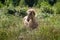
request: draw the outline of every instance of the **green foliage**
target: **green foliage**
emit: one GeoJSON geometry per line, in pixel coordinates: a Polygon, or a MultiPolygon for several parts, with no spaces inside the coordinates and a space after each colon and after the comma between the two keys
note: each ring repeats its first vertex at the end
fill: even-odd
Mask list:
{"type": "Polygon", "coordinates": [[[0,19],[0,40],[19,40],[23,39],[24,40],[29,40],[27,39],[32,40],[60,40],[60,25],[59,27],[60,23],[59,21],[60,19],[60,15],[56,15],[51,17],[45,18],[47,19],[41,18],[43,19],[38,19],[39,23],[39,24],[38,28],[37,28],[33,30],[26,29],[23,27],[22,18],[21,17],[17,17],[13,15],[9,15],[1,14],[0,19]]]}
{"type": "Polygon", "coordinates": [[[21,0],[12,0],[13,3],[11,3],[15,6],[18,6],[20,1],[21,0]]]}
{"type": "MultiPolygon", "coordinates": [[[[39,14],[38,15],[43,16],[45,18],[50,16],[48,15],[53,13],[52,12],[50,5],[46,2],[41,2],[40,6],[41,4],[40,10],[41,10],[39,14]],[[41,14],[40,15],[40,13],[41,13],[41,14]]],[[[40,16],[38,16],[38,17],[39,17],[40,16]]]]}
{"type": "Polygon", "coordinates": [[[41,5],[40,5],[43,0],[38,0],[38,2],[36,6],[37,6],[39,9],[41,5]]]}
{"type": "Polygon", "coordinates": [[[25,4],[29,6],[30,7],[34,6],[32,5],[37,5],[38,1],[39,0],[32,0],[34,1],[30,0],[25,0],[25,4]]]}
{"type": "Polygon", "coordinates": [[[20,8],[20,14],[19,15],[23,17],[27,15],[27,12],[26,14],[27,9],[22,8],[21,10],[20,8]]]}
{"type": "Polygon", "coordinates": [[[22,7],[26,6],[25,3],[25,2],[26,1],[22,0],[20,2],[20,7],[22,7]]]}
{"type": "Polygon", "coordinates": [[[1,30],[0,33],[0,40],[7,40],[8,36],[7,32],[6,32],[3,30],[1,30]]]}
{"type": "Polygon", "coordinates": [[[16,40],[16,36],[17,38],[18,36],[19,35],[22,28],[21,24],[19,24],[23,22],[21,22],[21,18],[13,16],[14,15],[9,15],[1,14],[0,19],[0,40],[16,40]],[[19,19],[20,22],[18,22],[19,19]],[[20,30],[20,28],[21,28],[21,29],[20,30]]]}
{"type": "Polygon", "coordinates": [[[60,14],[60,2],[56,3],[55,8],[56,6],[57,12],[57,14],[60,14]]]}
{"type": "Polygon", "coordinates": [[[50,5],[46,2],[42,2],[41,5],[41,11],[44,13],[48,13],[53,14],[54,12],[54,11],[50,5]]]}
{"type": "Polygon", "coordinates": [[[40,13],[38,14],[38,18],[40,14],[41,17],[42,15],[43,17],[44,18],[48,17],[52,16],[52,15],[57,13],[57,7],[53,7],[51,6],[46,2],[41,2],[40,6],[41,5],[40,9],[40,13]]]}
{"type": "MultiPolygon", "coordinates": [[[[17,6],[26,6],[34,4],[33,5],[33,6],[38,7],[40,7],[40,3],[44,1],[47,2],[49,1],[47,0],[32,0],[34,1],[28,0],[5,0],[4,5],[9,6],[11,3],[14,7],[17,6]],[[31,1],[31,2],[30,3],[30,1],[31,1]]],[[[59,2],[59,0],[56,1],[59,2]]],[[[3,0],[1,0],[1,1],[2,1],[3,0]]],[[[2,2],[2,4],[3,4],[3,3],[2,2]]]]}
{"type": "Polygon", "coordinates": [[[53,6],[52,7],[48,4],[49,3],[42,0],[37,1],[40,2],[36,5],[40,8],[36,8],[32,7],[36,10],[37,18],[39,24],[37,28],[33,30],[28,29],[30,28],[25,28],[23,24],[23,18],[26,14],[27,9],[30,9],[28,8],[27,8],[25,2],[24,4],[24,0],[20,0],[20,2],[19,6],[14,7],[12,4],[13,1],[11,0],[7,0],[6,3],[7,1],[6,6],[1,3],[0,2],[0,6],[1,4],[0,9],[1,7],[0,12],[0,40],[60,40],[60,2],[58,2],[53,6]],[[21,17],[13,15],[11,15],[8,13],[8,9],[12,10],[12,11],[16,10],[16,11],[20,13],[18,15],[22,16],[21,17]],[[42,1],[43,1],[43,2],[42,3],[42,1]],[[9,6],[8,7],[8,5],[9,5],[9,6]]]}
{"type": "Polygon", "coordinates": [[[3,7],[3,3],[2,5],[0,1],[0,8],[3,7]]]}

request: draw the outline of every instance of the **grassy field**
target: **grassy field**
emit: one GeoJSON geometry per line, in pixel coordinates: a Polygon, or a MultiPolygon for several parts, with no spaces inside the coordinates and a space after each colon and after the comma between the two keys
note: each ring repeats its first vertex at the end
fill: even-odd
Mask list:
{"type": "MultiPolygon", "coordinates": [[[[60,14],[45,14],[41,13],[41,9],[39,8],[33,8],[36,10],[37,18],[37,19],[39,23],[39,25],[36,29],[32,30],[26,29],[23,27],[23,24],[22,19],[24,18],[16,16],[4,13],[4,11],[7,12],[5,10],[7,9],[3,8],[6,9],[2,11],[0,15],[0,40],[60,40],[60,14]]],[[[28,9],[28,8],[27,7],[27,9],[28,9]]]]}
{"type": "MultiPolygon", "coordinates": [[[[36,14],[36,18],[37,18],[39,24],[37,28],[33,30],[29,30],[29,28],[25,28],[23,24],[23,20],[22,22],[24,16],[26,15],[26,11],[30,8],[26,6],[27,7],[23,6],[25,7],[17,6],[15,7],[11,4],[9,4],[9,6],[4,5],[1,9],[0,7],[0,40],[60,40],[60,2],[57,2],[54,6],[50,6],[47,2],[41,2],[41,4],[37,5],[37,6],[37,7],[35,6],[32,8],[35,9],[36,14]],[[14,11],[14,9],[19,13],[16,15],[12,14],[9,12],[8,11],[9,8],[10,10],[14,11]],[[39,6],[41,7],[38,7],[38,5],[39,6]]],[[[0,4],[0,6],[1,6],[1,5],[0,4]]]]}

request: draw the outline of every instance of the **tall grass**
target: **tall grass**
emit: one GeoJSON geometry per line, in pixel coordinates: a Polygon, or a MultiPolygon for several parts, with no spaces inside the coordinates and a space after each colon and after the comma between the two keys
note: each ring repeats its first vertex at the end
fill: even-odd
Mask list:
{"type": "Polygon", "coordinates": [[[60,12],[59,14],[60,10],[59,7],[60,7],[59,3],[60,5],[60,3],[57,2],[54,6],[50,6],[47,2],[41,2],[41,5],[39,2],[40,7],[38,8],[32,7],[36,10],[35,13],[36,11],[36,16],[39,24],[37,28],[33,30],[29,30],[29,28],[25,28],[23,25],[23,17],[21,17],[21,16],[25,16],[26,10],[29,9],[29,8],[25,6],[26,7],[19,7],[21,6],[13,7],[12,4],[9,4],[9,7],[6,6],[0,9],[0,40],[60,40],[60,12]],[[16,15],[10,14],[8,13],[8,9],[14,10],[12,9],[14,9],[20,13],[20,16],[15,16],[16,15]],[[52,15],[51,13],[52,11],[52,15]],[[50,12],[47,12],[48,11],[50,12]],[[23,14],[22,15],[22,13],[23,13],[23,14]]]}

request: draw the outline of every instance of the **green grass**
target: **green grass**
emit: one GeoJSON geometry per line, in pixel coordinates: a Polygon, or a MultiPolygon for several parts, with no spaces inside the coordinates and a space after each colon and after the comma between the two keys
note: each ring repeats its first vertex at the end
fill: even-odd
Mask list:
{"type": "Polygon", "coordinates": [[[49,4],[43,3],[43,5],[41,4],[41,7],[40,8],[35,8],[35,7],[33,7],[36,10],[36,16],[37,16],[37,19],[39,24],[37,28],[33,30],[29,30],[29,28],[26,28],[23,26],[23,17],[20,17],[20,16],[14,16],[14,15],[10,15],[10,14],[8,14],[8,12],[7,12],[8,10],[7,9],[12,9],[13,10],[13,9],[16,9],[16,11],[19,11],[20,12],[20,10],[23,10],[22,12],[23,12],[24,15],[24,12],[23,11],[25,11],[25,9],[27,10],[27,9],[30,9],[28,7],[20,7],[20,6],[14,7],[11,5],[9,7],[5,6],[5,7],[1,8],[1,11],[0,11],[0,40],[60,40],[60,13],[59,12],[60,12],[60,9],[59,9],[60,5],[59,5],[60,3],[57,3],[57,4],[51,7],[49,4]],[[51,13],[48,13],[46,12],[47,11],[49,10],[51,12],[51,9],[52,9],[54,12],[52,12],[52,14],[51,13]],[[41,10],[42,7],[43,10],[41,10]],[[45,8],[48,8],[48,9],[45,9],[45,8]],[[44,11],[43,13],[42,11],[44,11]],[[50,8],[52,8],[50,9],[50,8]],[[58,6],[58,7],[57,7],[58,6]],[[44,10],[45,9],[45,10],[44,10]]]}
{"type": "MultiPolygon", "coordinates": [[[[9,15],[1,14],[0,19],[0,40],[60,40],[60,14],[56,14],[55,16],[55,14],[49,15],[49,16],[44,18],[44,16],[39,15],[42,17],[38,18],[39,25],[36,29],[32,30],[26,29],[23,27],[23,23],[22,20],[23,18],[12,15],[9,15]]],[[[37,13],[41,12],[37,10],[39,10],[41,10],[37,8],[36,10],[38,11],[35,13],[37,13]]]]}

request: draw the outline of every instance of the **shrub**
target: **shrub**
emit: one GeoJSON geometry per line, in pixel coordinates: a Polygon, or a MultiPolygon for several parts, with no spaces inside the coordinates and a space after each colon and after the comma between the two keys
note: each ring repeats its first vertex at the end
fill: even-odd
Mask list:
{"type": "Polygon", "coordinates": [[[0,8],[4,7],[3,6],[3,5],[0,1],[0,8]]]}
{"type": "Polygon", "coordinates": [[[55,7],[51,7],[48,3],[49,2],[41,2],[40,6],[41,4],[40,10],[40,14],[39,12],[38,17],[41,17],[42,15],[43,18],[50,17],[54,14],[56,13],[56,8],[55,7]]]}
{"type": "Polygon", "coordinates": [[[48,0],[49,4],[52,6],[58,1],[56,0],[48,0]]]}
{"type": "Polygon", "coordinates": [[[53,14],[54,12],[54,11],[50,5],[46,2],[42,2],[41,5],[41,12],[46,13],[53,14]]]}
{"type": "Polygon", "coordinates": [[[5,0],[0,0],[1,3],[4,4],[5,4],[5,0]]]}
{"type": "Polygon", "coordinates": [[[27,9],[22,8],[21,10],[20,8],[20,14],[19,15],[23,17],[26,16],[27,13],[26,12],[27,9]]]}
{"type": "Polygon", "coordinates": [[[8,9],[8,13],[10,14],[14,14],[16,12],[13,10],[8,9]]]}
{"type": "Polygon", "coordinates": [[[11,0],[14,2],[12,3],[14,6],[18,6],[20,1],[21,0],[11,0]]]}
{"type": "Polygon", "coordinates": [[[60,14],[60,2],[58,2],[57,4],[56,2],[55,8],[56,6],[57,11],[56,9],[57,14],[60,14]]]}
{"type": "Polygon", "coordinates": [[[26,6],[25,3],[25,2],[26,1],[22,0],[20,2],[20,7],[22,7],[26,6]]]}
{"type": "Polygon", "coordinates": [[[30,0],[25,0],[25,2],[29,7],[33,7],[34,3],[36,5],[38,1],[39,0],[32,0],[34,1],[30,0]]]}

